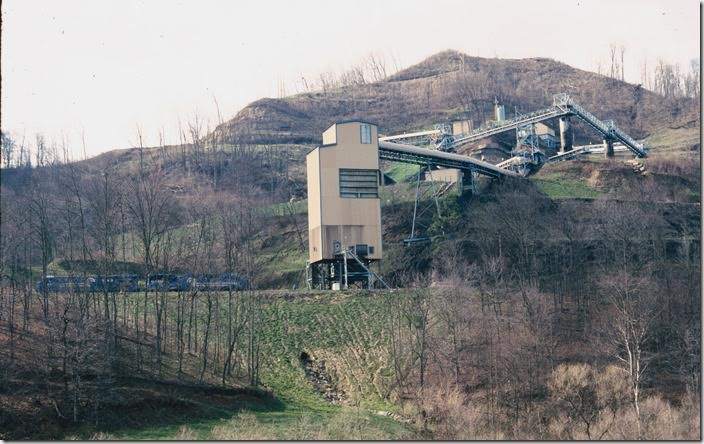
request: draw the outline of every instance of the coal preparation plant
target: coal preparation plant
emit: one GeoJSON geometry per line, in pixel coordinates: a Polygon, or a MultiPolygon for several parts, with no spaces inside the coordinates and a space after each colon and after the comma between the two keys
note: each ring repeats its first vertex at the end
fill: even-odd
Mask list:
{"type": "Polygon", "coordinates": [[[436,129],[379,137],[377,124],[357,120],[337,122],[322,133],[322,145],[309,152],[306,158],[308,205],[309,256],[306,268],[308,288],[332,289],[389,287],[372,267],[383,258],[379,189],[381,182],[380,160],[419,165],[411,234],[404,242],[407,246],[428,243],[431,238],[417,233],[417,218],[422,200],[427,197],[420,192],[420,182],[443,182],[444,186],[432,187],[431,199],[439,212],[438,197],[454,185],[461,191],[475,191],[474,180],[479,175],[500,180],[506,177],[525,177],[535,173],[546,163],[568,160],[584,154],[600,152],[612,158],[615,150],[630,151],[638,157],[646,157],[648,149],[618,128],[613,121],[601,121],[564,93],[555,95],[551,106],[526,114],[518,114],[507,120],[503,105],[495,102],[495,119],[474,130],[470,121],[456,121],[446,125],[436,125],[436,129]],[[516,133],[516,144],[509,157],[495,164],[455,152],[457,147],[511,131],[516,133]],[[603,145],[596,147],[592,145],[574,146],[573,119],[580,120],[603,137],[603,145]],[[435,144],[429,148],[416,146],[409,143],[429,136],[435,144]],[[551,120],[558,120],[559,138],[546,123],[551,120]],[[556,148],[559,142],[559,152],[549,156],[546,148],[556,148]]]}

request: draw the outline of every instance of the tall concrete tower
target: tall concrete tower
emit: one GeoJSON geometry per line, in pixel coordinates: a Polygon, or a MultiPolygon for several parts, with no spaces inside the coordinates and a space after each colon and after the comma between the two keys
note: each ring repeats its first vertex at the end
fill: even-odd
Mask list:
{"type": "Polygon", "coordinates": [[[306,157],[308,201],[309,247],[308,281],[311,287],[324,288],[343,288],[353,285],[372,286],[374,275],[369,269],[371,263],[382,259],[381,214],[379,192],[379,158],[377,125],[356,120],[334,123],[322,134],[323,144],[310,152],[306,157]]]}
{"type": "Polygon", "coordinates": [[[573,150],[574,135],[571,123],[569,116],[563,116],[559,118],[560,146],[560,152],[565,152],[573,150]]]}
{"type": "Polygon", "coordinates": [[[505,109],[504,105],[500,104],[499,103],[498,98],[495,97],[494,106],[495,115],[495,119],[498,123],[505,120],[505,109]]]}

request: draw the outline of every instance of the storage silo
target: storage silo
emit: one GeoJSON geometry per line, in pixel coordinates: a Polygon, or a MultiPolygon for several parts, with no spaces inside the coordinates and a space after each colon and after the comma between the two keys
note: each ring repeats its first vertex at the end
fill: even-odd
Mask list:
{"type": "Polygon", "coordinates": [[[371,123],[359,121],[347,121],[334,123],[322,134],[323,144],[310,152],[306,158],[308,196],[309,252],[308,280],[311,287],[321,288],[344,287],[357,283],[366,286],[372,286],[373,274],[369,270],[371,263],[382,259],[381,214],[379,194],[379,162],[377,126],[371,123]]]}

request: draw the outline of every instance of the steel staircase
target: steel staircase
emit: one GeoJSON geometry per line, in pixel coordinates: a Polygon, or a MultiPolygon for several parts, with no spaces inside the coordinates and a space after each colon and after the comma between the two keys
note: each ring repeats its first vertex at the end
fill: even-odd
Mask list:
{"type": "Polygon", "coordinates": [[[573,114],[580,118],[605,136],[609,138],[618,140],[631,150],[637,157],[645,157],[647,154],[647,148],[642,144],[636,141],[616,126],[613,121],[602,121],[576,103],[566,94],[558,94],[554,100],[554,107],[564,111],[564,114],[573,114]]]}

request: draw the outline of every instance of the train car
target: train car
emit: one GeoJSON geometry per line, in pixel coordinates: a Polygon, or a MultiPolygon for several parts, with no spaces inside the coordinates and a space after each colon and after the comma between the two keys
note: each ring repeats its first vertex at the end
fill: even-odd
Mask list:
{"type": "Polygon", "coordinates": [[[77,292],[87,290],[89,290],[90,286],[89,279],[78,276],[57,276],[49,275],[37,282],[35,287],[38,292],[77,292]]]}
{"type": "Polygon", "coordinates": [[[199,290],[209,290],[210,283],[213,277],[210,275],[199,275],[192,279],[192,285],[194,289],[199,290]]]}
{"type": "Polygon", "coordinates": [[[122,291],[129,292],[136,292],[140,290],[139,283],[139,277],[134,274],[130,274],[126,275],[121,275],[120,287],[122,291]]]}
{"type": "Polygon", "coordinates": [[[249,283],[247,279],[239,275],[232,273],[225,273],[218,275],[201,275],[194,279],[194,287],[199,290],[220,291],[230,290],[235,291],[247,289],[249,287],[249,283]]]}
{"type": "Polygon", "coordinates": [[[106,276],[95,276],[90,278],[90,290],[94,292],[134,292],[139,290],[138,281],[138,277],[135,275],[110,275],[106,276]]]}
{"type": "Polygon", "coordinates": [[[148,276],[146,284],[147,289],[157,291],[188,291],[192,286],[192,280],[190,275],[180,275],[159,273],[148,276]]]}
{"type": "Polygon", "coordinates": [[[215,284],[219,290],[243,290],[249,288],[249,284],[248,280],[244,277],[233,273],[224,273],[219,276],[215,282],[215,284]]]}

